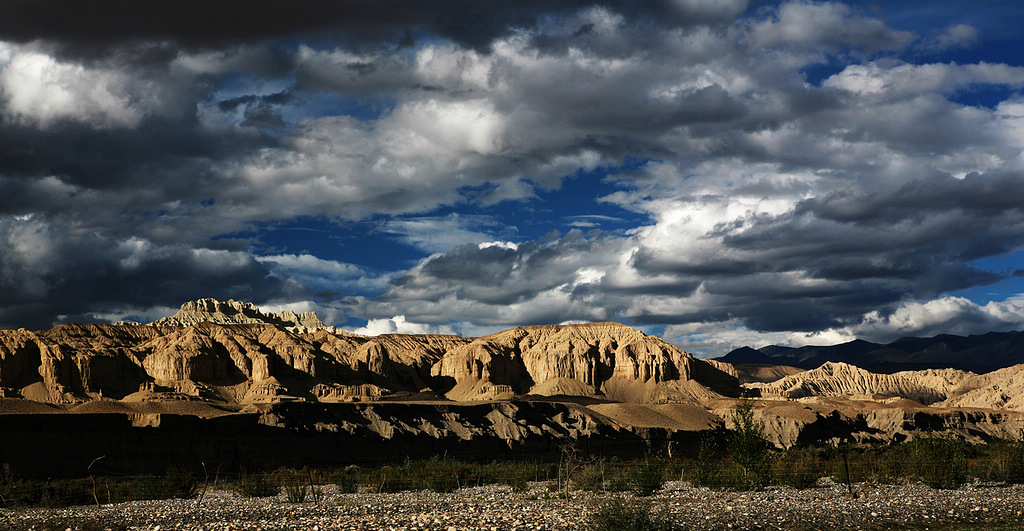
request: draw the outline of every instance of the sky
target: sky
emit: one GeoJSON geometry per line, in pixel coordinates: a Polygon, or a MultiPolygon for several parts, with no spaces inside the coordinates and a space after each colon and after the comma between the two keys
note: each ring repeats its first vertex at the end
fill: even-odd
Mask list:
{"type": "Polygon", "coordinates": [[[1024,4],[1015,0],[848,2],[727,0],[575,1],[241,0],[176,2],[13,0],[0,7],[0,328],[43,329],[65,322],[152,321],[199,297],[250,301],[269,311],[316,311],[325,322],[359,333],[454,333],[474,337],[517,326],[599,321],[624,322],[702,356],[718,356],[740,346],[834,344],[858,338],[884,343],[901,337],[1024,330],[1024,29],[1024,4]]]}

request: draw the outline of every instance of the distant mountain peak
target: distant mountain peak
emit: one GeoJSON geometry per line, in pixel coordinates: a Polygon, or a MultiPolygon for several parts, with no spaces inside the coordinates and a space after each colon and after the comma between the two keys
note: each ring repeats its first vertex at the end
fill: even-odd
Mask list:
{"type": "Polygon", "coordinates": [[[212,298],[204,298],[184,303],[176,314],[156,320],[150,324],[161,326],[190,326],[204,322],[219,324],[269,324],[281,327],[294,332],[310,332],[323,329],[335,329],[325,325],[313,311],[297,313],[287,310],[278,313],[264,312],[252,303],[232,300],[222,301],[212,298]]]}
{"type": "Polygon", "coordinates": [[[836,345],[792,347],[768,346],[755,350],[748,347],[736,349],[717,359],[731,363],[750,363],[786,365],[807,369],[814,369],[827,362],[841,362],[851,364],[874,372],[891,373],[905,370],[938,369],[952,368],[983,373],[1000,368],[1024,363],[1024,332],[993,332],[980,335],[960,336],[948,334],[941,334],[931,338],[904,337],[887,344],[874,343],[859,339],[836,345]]]}

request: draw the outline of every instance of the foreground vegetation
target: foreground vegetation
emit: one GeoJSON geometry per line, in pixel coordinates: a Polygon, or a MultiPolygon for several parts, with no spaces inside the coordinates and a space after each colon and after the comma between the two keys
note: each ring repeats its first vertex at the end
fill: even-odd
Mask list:
{"type": "Polygon", "coordinates": [[[549,497],[571,497],[574,491],[629,492],[641,497],[651,495],[670,479],[716,489],[753,490],[772,485],[786,485],[798,488],[810,488],[826,477],[839,484],[870,482],[893,484],[919,481],[938,489],[954,489],[970,481],[1009,484],[1024,484],[1024,442],[1000,441],[974,446],[952,438],[918,437],[909,442],[887,446],[839,446],[774,450],[756,432],[746,433],[740,428],[724,439],[707,436],[689,457],[671,459],[654,455],[629,461],[586,455],[571,444],[564,446],[560,462],[468,462],[437,458],[369,467],[349,467],[335,470],[281,469],[271,472],[237,472],[232,474],[172,468],[161,476],[104,477],[58,480],[20,479],[10,467],[0,467],[0,507],[61,506],[114,503],[137,500],[175,498],[200,499],[209,488],[230,489],[243,498],[283,495],[291,502],[317,502],[325,485],[332,484],[341,492],[427,490],[446,493],[466,486],[507,485],[516,491],[525,491],[530,481],[546,484],[549,497]]]}
{"type": "MultiPolygon", "coordinates": [[[[340,493],[420,491],[449,492],[466,487],[505,485],[525,496],[568,499],[581,490],[608,493],[628,492],[643,498],[660,491],[666,481],[674,480],[719,490],[758,490],[771,485],[785,485],[800,489],[826,483],[847,485],[853,496],[855,484],[870,483],[895,485],[919,482],[936,489],[954,489],[972,481],[1003,485],[1024,484],[1024,439],[974,445],[949,437],[935,437],[921,432],[907,443],[879,446],[840,444],[832,446],[777,450],[766,442],[761,424],[755,422],[749,402],[740,406],[732,418],[731,429],[725,433],[708,432],[683,458],[670,458],[652,453],[640,459],[627,460],[589,455],[570,442],[563,444],[558,462],[495,461],[487,463],[437,458],[366,467],[352,466],[333,470],[295,469],[224,473],[220,470],[169,468],[164,475],[117,477],[94,475],[92,462],[86,478],[44,481],[20,478],[8,465],[0,465],[0,508],[47,507],[116,503],[152,499],[196,499],[200,505],[209,489],[228,490],[243,498],[282,496],[290,503],[322,503],[327,485],[333,485],[340,493]]],[[[594,510],[586,529],[678,529],[666,507],[625,501],[614,495],[594,510]]],[[[971,529],[1011,529],[998,522],[973,522],[971,529]]]]}

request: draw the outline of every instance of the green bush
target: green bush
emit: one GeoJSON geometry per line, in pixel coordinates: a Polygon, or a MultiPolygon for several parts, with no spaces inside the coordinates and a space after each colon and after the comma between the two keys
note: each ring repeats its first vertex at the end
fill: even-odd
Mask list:
{"type": "Polygon", "coordinates": [[[162,480],[161,485],[163,492],[167,494],[167,498],[192,499],[198,496],[200,487],[200,482],[194,477],[190,471],[184,469],[171,467],[167,469],[167,473],[162,480]]]}
{"type": "Polygon", "coordinates": [[[464,478],[463,485],[476,485],[474,486],[497,484],[510,486],[513,490],[519,492],[527,490],[529,481],[543,475],[542,470],[546,465],[516,461],[493,461],[491,462],[472,466],[469,474],[464,478]]]}
{"type": "Polygon", "coordinates": [[[955,489],[965,484],[967,480],[967,446],[965,442],[949,437],[918,437],[909,442],[909,447],[914,474],[923,482],[932,488],[945,489],[955,489]]]}
{"type": "Polygon", "coordinates": [[[1024,484],[1024,440],[1017,440],[1007,444],[1005,456],[1005,475],[1003,480],[1008,483],[1015,484],[1024,484]]]}
{"type": "MultiPolygon", "coordinates": [[[[855,453],[853,459],[856,465],[852,465],[857,469],[866,468],[869,472],[869,479],[882,484],[904,484],[913,480],[914,476],[906,443],[896,445],[882,446],[871,448],[865,451],[855,453]]],[[[837,469],[831,474],[833,478],[842,478],[841,472],[837,469]]],[[[852,480],[857,481],[860,477],[856,477],[852,480]]]]}
{"type": "Polygon", "coordinates": [[[87,479],[66,479],[62,480],[23,480],[13,481],[4,488],[3,495],[0,499],[5,507],[43,506],[53,508],[94,504],[91,482],[87,479]]]}
{"type": "Polygon", "coordinates": [[[95,503],[92,493],[91,483],[87,480],[58,480],[56,481],[48,482],[48,488],[44,490],[41,504],[50,507],[61,507],[82,505],[86,505],[95,503]]]}
{"type": "Polygon", "coordinates": [[[519,465],[515,463],[511,463],[512,466],[505,468],[503,473],[494,483],[504,484],[510,486],[514,492],[525,492],[528,488],[528,484],[531,477],[534,477],[534,473],[529,466],[519,465]]]}
{"type": "Polygon", "coordinates": [[[416,490],[428,490],[436,492],[452,492],[460,487],[464,477],[468,476],[468,467],[460,463],[446,459],[440,459],[435,457],[426,460],[412,461],[407,462],[403,468],[407,479],[410,483],[410,487],[416,490]]]}
{"type": "Polygon", "coordinates": [[[985,479],[991,481],[998,481],[1013,484],[1024,484],[1024,441],[995,441],[985,446],[986,453],[985,466],[986,470],[985,479]]]}
{"type": "Polygon", "coordinates": [[[610,463],[607,476],[606,485],[607,490],[611,492],[628,492],[633,490],[634,486],[632,475],[628,469],[628,465],[614,460],[610,463]]]}
{"type": "Polygon", "coordinates": [[[202,485],[188,470],[170,467],[165,476],[154,476],[150,475],[134,476],[117,480],[97,479],[97,494],[102,503],[105,498],[112,503],[119,503],[128,501],[169,499],[173,498],[190,499],[197,497],[202,485]]]}
{"type": "Polygon", "coordinates": [[[369,485],[372,491],[382,493],[391,493],[409,490],[409,483],[402,481],[402,469],[390,465],[386,465],[377,469],[371,476],[369,485]]]}
{"type": "Polygon", "coordinates": [[[657,511],[653,511],[647,503],[627,503],[620,499],[614,499],[599,507],[588,522],[585,529],[593,531],[664,531],[680,529],[681,527],[672,520],[665,505],[657,511]]]}

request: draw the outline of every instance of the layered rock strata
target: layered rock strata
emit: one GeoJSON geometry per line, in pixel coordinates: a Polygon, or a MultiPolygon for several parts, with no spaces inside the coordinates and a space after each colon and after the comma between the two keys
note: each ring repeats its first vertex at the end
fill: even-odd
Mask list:
{"type": "Polygon", "coordinates": [[[746,384],[748,388],[757,389],[763,397],[796,398],[819,396],[845,396],[852,395],[905,398],[928,404],[944,400],[949,397],[962,382],[974,375],[964,371],[949,369],[931,369],[920,371],[907,371],[890,374],[872,373],[849,364],[836,362],[828,362],[815,369],[790,375],[772,382],[755,382],[746,384]]]}
{"type": "Polygon", "coordinates": [[[401,335],[360,336],[324,326],[314,314],[264,313],[251,304],[209,299],[186,303],[176,315],[148,325],[67,324],[43,331],[0,330],[0,414],[126,414],[132,426],[159,427],[175,415],[215,419],[230,414],[259,413],[259,424],[300,432],[324,431],[372,440],[441,438],[462,441],[549,441],[564,437],[607,437],[634,441],[681,440],[705,430],[720,432],[731,422],[741,390],[757,391],[756,413],[771,441],[781,446],[812,442],[902,440],[921,430],[942,431],[972,440],[1017,437],[1024,422],[1024,365],[980,375],[946,368],[878,375],[844,363],[828,363],[809,371],[777,366],[738,367],[718,361],[698,359],[661,339],[617,323],[521,327],[479,338],[438,335],[401,335]],[[446,408],[459,402],[491,402],[485,420],[458,419],[446,408]],[[534,413],[553,403],[560,403],[559,418],[537,425],[534,413]],[[340,423],[317,412],[326,411],[361,412],[340,423]],[[342,402],[379,403],[381,408],[349,408],[342,402]],[[417,416],[405,418],[401,410],[416,403],[417,416]],[[483,423],[489,426],[482,437],[472,430],[483,423]]]}
{"type": "Polygon", "coordinates": [[[711,362],[698,359],[661,339],[617,323],[593,323],[578,325],[559,325],[516,328],[478,339],[447,352],[432,369],[432,373],[443,385],[447,382],[447,397],[457,400],[474,398],[490,386],[504,385],[517,394],[599,396],[611,400],[629,402],[650,402],[704,399],[736,394],[737,378],[711,362]]]}
{"type": "Polygon", "coordinates": [[[99,399],[123,399],[160,391],[173,392],[231,404],[284,400],[329,401],[373,400],[397,391],[416,393],[431,387],[431,367],[450,349],[470,341],[456,336],[418,336],[386,335],[371,337],[340,334],[325,329],[304,333],[294,333],[272,324],[219,324],[204,322],[189,326],[143,325],[62,325],[47,331],[10,330],[0,331],[0,387],[6,397],[22,397],[41,402],[70,404],[99,399]]]}
{"type": "Polygon", "coordinates": [[[718,365],[700,360],[660,339],[616,323],[517,328],[478,339],[441,335],[401,335],[359,336],[324,326],[315,315],[287,313],[269,314],[248,303],[205,299],[184,304],[178,314],[147,325],[62,325],[46,331],[0,330],[0,385],[3,395],[62,405],[102,399],[195,397],[235,405],[283,401],[367,401],[397,395],[446,396],[455,400],[494,400],[525,394],[595,396],[622,401],[645,402],[703,399],[736,393],[736,379],[718,365]]]}
{"type": "Polygon", "coordinates": [[[152,324],[158,326],[181,326],[186,327],[205,322],[219,324],[273,324],[293,332],[311,332],[330,328],[332,332],[339,333],[334,327],[327,327],[313,311],[297,313],[289,310],[277,313],[265,313],[252,303],[230,300],[224,302],[209,298],[184,303],[176,314],[156,320],[152,324]]]}

